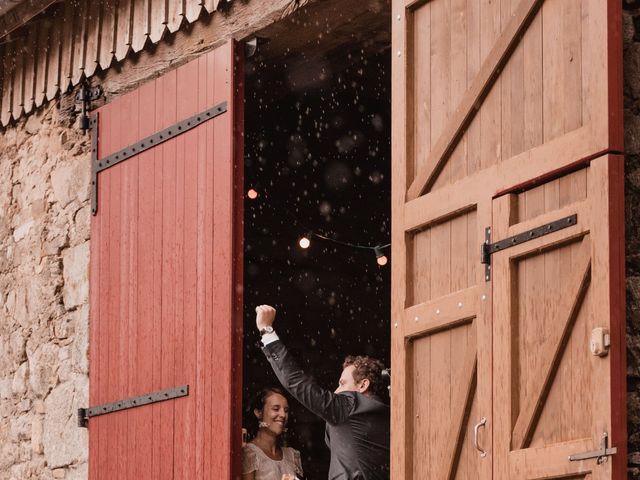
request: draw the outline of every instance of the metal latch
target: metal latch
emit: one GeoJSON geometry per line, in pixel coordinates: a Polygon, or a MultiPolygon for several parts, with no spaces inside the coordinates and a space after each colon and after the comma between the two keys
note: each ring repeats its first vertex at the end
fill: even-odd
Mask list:
{"type": "Polygon", "coordinates": [[[597,458],[597,464],[602,464],[608,461],[608,457],[617,453],[617,447],[608,448],[608,433],[604,432],[602,436],[601,443],[601,447],[599,450],[577,454],[571,455],[568,457],[569,461],[579,461],[583,460],[597,458]]]}
{"type": "Polygon", "coordinates": [[[555,232],[577,224],[577,214],[571,215],[535,228],[493,243],[491,243],[491,227],[485,228],[485,241],[481,246],[481,263],[485,265],[485,281],[491,280],[491,255],[495,253],[526,242],[555,232]]]}

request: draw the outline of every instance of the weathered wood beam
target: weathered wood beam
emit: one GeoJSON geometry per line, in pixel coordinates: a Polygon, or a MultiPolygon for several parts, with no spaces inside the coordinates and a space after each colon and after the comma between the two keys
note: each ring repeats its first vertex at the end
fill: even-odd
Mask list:
{"type": "Polygon", "coordinates": [[[110,69],[100,75],[100,81],[107,97],[116,96],[136,88],[141,82],[154,78],[220,45],[230,38],[238,40],[244,39],[289,15],[297,10],[303,2],[292,0],[253,0],[246,2],[230,2],[227,8],[216,12],[208,18],[202,18],[197,22],[183,27],[180,31],[169,35],[161,42],[125,59],[121,63],[112,65],[110,69]]]}
{"type": "Polygon", "coordinates": [[[59,2],[62,0],[28,0],[19,4],[0,17],[0,39],[6,36],[22,26],[34,17],[51,5],[59,2]]]}

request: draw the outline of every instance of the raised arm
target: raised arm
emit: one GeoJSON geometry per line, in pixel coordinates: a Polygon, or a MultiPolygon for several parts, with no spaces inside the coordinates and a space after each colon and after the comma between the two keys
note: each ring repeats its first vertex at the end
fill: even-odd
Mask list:
{"type": "MultiPolygon", "coordinates": [[[[346,421],[354,407],[355,397],[349,393],[336,394],[318,385],[315,380],[300,367],[297,361],[288,351],[284,344],[275,333],[267,333],[263,338],[263,351],[280,382],[288,392],[308,409],[331,424],[338,424],[346,421]]],[[[257,308],[256,326],[263,332],[273,325],[275,318],[275,308],[264,305],[257,308]]]]}

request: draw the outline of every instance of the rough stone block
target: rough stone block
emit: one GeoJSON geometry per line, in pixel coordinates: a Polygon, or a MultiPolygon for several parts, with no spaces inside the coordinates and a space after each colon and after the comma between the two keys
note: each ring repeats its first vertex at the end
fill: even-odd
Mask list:
{"type": "Polygon", "coordinates": [[[85,164],[78,159],[70,163],[59,167],[52,172],[51,177],[53,196],[54,200],[60,203],[61,207],[66,207],[71,201],[76,200],[82,202],[87,199],[90,171],[90,163],[85,164]]]}
{"type": "Polygon", "coordinates": [[[54,388],[45,401],[46,413],[44,419],[44,430],[43,437],[44,455],[50,468],[60,468],[75,463],[87,461],[87,429],[77,428],[76,410],[79,406],[77,396],[73,395],[75,390],[73,382],[66,382],[54,388]]]}
{"type": "Polygon", "coordinates": [[[20,366],[15,373],[13,378],[12,387],[12,394],[19,397],[26,393],[27,387],[27,383],[28,363],[24,361],[20,366]]]}
{"type": "Polygon", "coordinates": [[[33,353],[28,354],[29,370],[29,383],[34,394],[42,398],[57,384],[58,380],[57,372],[59,367],[58,353],[59,347],[51,343],[46,343],[37,347],[33,353]]]}
{"type": "Polygon", "coordinates": [[[89,282],[89,243],[87,242],[82,244],[65,250],[63,254],[63,273],[64,281],[63,294],[64,304],[67,309],[73,308],[88,302],[89,282]]]}

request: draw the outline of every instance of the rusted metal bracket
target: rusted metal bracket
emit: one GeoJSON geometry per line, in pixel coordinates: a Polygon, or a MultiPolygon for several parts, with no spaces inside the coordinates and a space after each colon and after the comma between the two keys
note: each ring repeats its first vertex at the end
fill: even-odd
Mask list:
{"type": "Polygon", "coordinates": [[[184,385],[179,387],[148,393],[140,396],[87,408],[78,408],[78,426],[87,428],[89,418],[127,409],[134,408],[150,404],[178,398],[188,396],[189,392],[189,385],[184,385]]]}
{"type": "Polygon", "coordinates": [[[579,461],[596,458],[597,460],[597,464],[602,464],[608,461],[608,457],[613,455],[617,453],[617,448],[613,447],[609,448],[608,443],[608,433],[604,432],[601,439],[601,447],[599,450],[577,454],[571,455],[568,458],[569,461],[579,461]]]}
{"type": "Polygon", "coordinates": [[[481,246],[481,263],[485,265],[485,281],[491,281],[491,255],[495,253],[526,242],[555,232],[577,224],[577,214],[571,215],[535,228],[507,238],[491,244],[491,227],[485,228],[485,241],[481,246]]]}
{"type": "MultiPolygon", "coordinates": [[[[196,114],[149,136],[114,153],[97,160],[97,141],[96,144],[96,158],[92,158],[92,214],[96,216],[98,208],[97,193],[98,181],[97,177],[98,173],[143,152],[167,141],[196,127],[203,123],[220,115],[227,111],[227,102],[224,101],[204,111],[196,114]]],[[[97,139],[97,116],[95,125],[90,122],[90,126],[95,139],[97,139]]]]}

